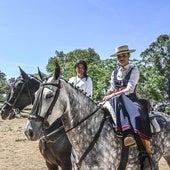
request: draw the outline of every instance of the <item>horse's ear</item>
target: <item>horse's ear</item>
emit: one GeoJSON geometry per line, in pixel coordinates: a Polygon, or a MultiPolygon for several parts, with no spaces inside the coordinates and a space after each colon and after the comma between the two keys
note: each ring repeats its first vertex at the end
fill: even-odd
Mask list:
{"type": "Polygon", "coordinates": [[[40,78],[42,81],[47,79],[47,75],[44,73],[40,71],[39,66],[38,69],[38,74],[40,78]]]}
{"type": "Polygon", "coordinates": [[[23,69],[21,69],[20,65],[19,68],[21,77],[25,80],[29,79],[29,78],[28,74],[23,71],[23,69]]]}
{"type": "Polygon", "coordinates": [[[57,80],[59,78],[60,74],[60,67],[58,63],[56,61],[55,65],[55,69],[54,76],[53,75],[54,80],[57,80]]]}

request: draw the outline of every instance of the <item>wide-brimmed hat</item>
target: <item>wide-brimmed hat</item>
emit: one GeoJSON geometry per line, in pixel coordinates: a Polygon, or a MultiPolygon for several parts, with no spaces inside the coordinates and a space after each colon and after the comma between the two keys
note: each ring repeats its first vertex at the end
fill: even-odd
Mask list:
{"type": "Polygon", "coordinates": [[[123,46],[116,47],[115,50],[116,53],[111,55],[111,57],[114,57],[121,54],[126,53],[131,53],[137,50],[134,50],[136,49],[130,50],[127,45],[123,45],[123,46]]]}

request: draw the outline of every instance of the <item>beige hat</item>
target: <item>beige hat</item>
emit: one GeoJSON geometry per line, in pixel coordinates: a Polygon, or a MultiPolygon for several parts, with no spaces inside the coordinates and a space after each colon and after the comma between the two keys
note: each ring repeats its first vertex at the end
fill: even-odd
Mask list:
{"type": "Polygon", "coordinates": [[[127,45],[123,45],[123,46],[116,47],[115,50],[116,53],[111,55],[111,57],[114,57],[120,54],[127,53],[131,53],[137,50],[132,49],[134,50],[129,50],[128,46],[127,45]]]}

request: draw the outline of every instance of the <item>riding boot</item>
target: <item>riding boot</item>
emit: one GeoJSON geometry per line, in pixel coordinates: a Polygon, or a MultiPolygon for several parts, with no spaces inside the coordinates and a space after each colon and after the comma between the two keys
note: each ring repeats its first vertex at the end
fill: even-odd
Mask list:
{"type": "Polygon", "coordinates": [[[141,138],[143,144],[145,148],[147,153],[150,154],[151,154],[151,151],[150,140],[143,139],[141,138]]]}

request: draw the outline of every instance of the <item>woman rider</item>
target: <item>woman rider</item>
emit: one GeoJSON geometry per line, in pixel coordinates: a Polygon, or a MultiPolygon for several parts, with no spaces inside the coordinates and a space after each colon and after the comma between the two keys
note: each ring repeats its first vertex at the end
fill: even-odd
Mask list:
{"type": "Polygon", "coordinates": [[[116,127],[117,131],[119,131],[123,133],[124,139],[124,145],[127,146],[132,146],[136,144],[136,142],[134,136],[135,132],[140,137],[142,142],[145,147],[147,152],[151,154],[150,141],[151,137],[151,133],[150,126],[147,113],[143,110],[138,100],[138,98],[135,91],[137,84],[139,80],[139,72],[138,68],[134,66],[129,63],[130,54],[137,50],[129,50],[128,46],[127,45],[123,45],[116,48],[116,53],[110,56],[115,57],[117,57],[117,59],[120,65],[120,67],[112,72],[111,79],[111,87],[108,91],[108,95],[104,97],[105,101],[109,100],[110,105],[112,106],[113,110],[116,115],[116,127]]]}

